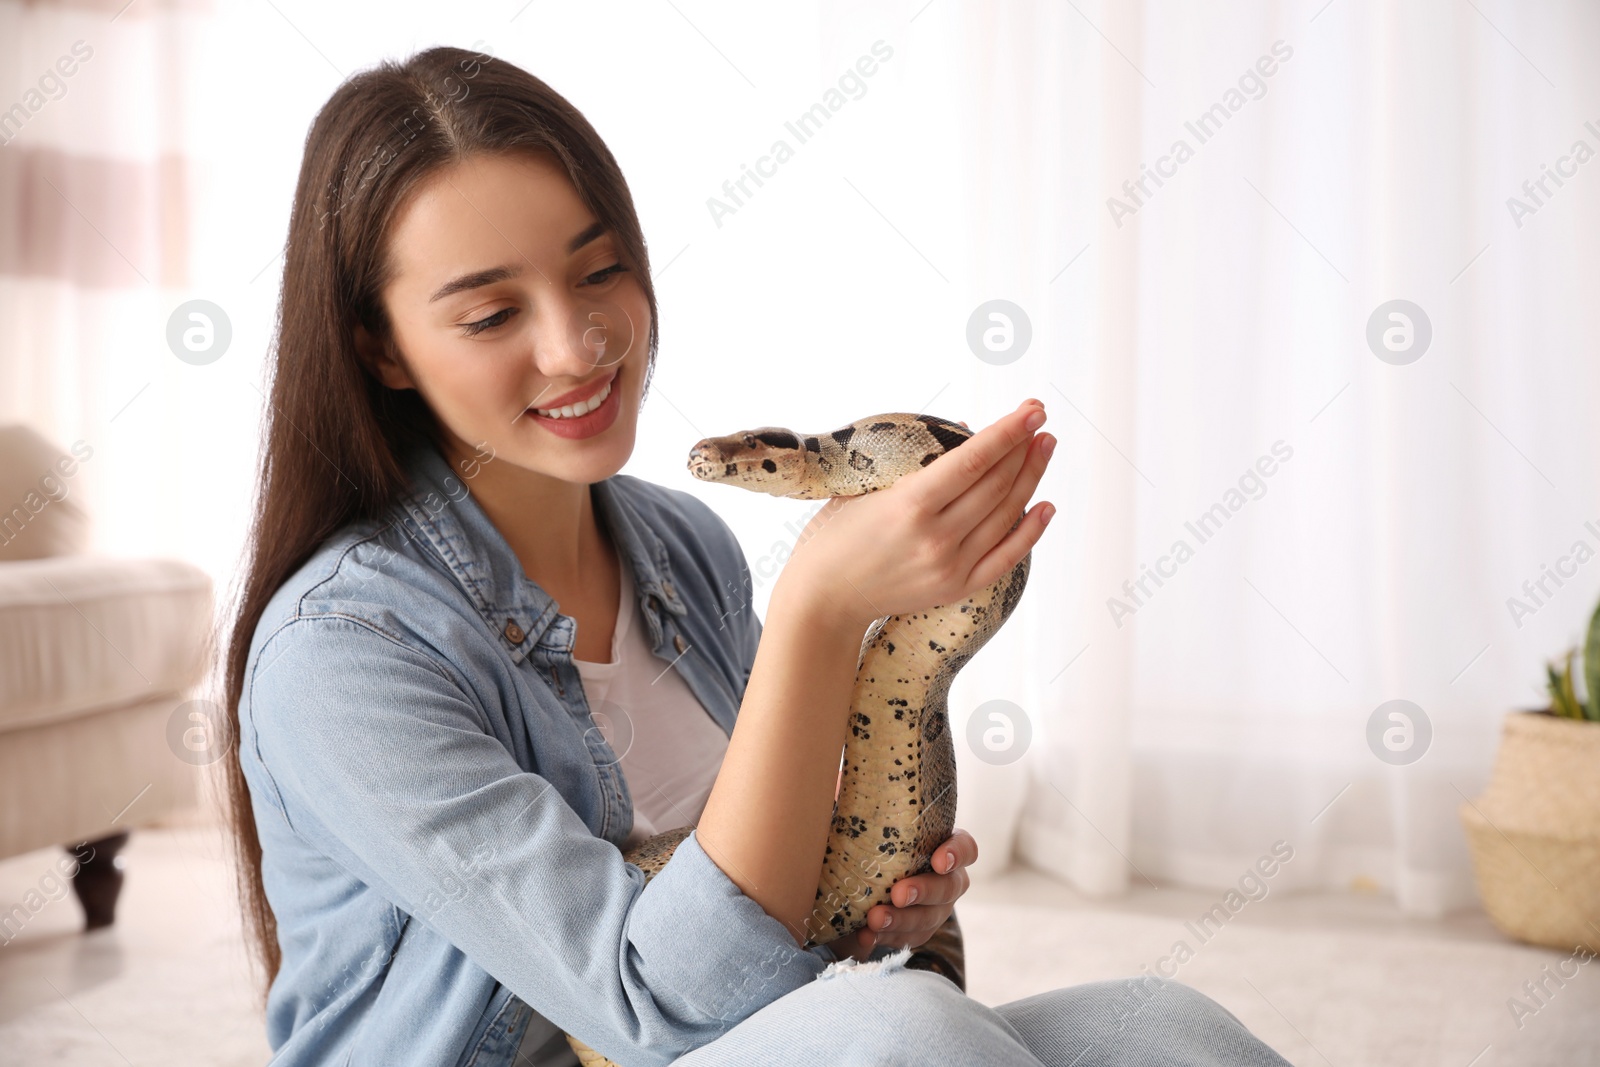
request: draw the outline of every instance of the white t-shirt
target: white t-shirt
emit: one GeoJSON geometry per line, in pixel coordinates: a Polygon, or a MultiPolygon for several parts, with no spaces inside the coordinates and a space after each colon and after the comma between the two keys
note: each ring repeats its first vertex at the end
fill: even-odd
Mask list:
{"type": "MultiPolygon", "coordinates": [[[[730,740],[675,669],[653,655],[638,604],[633,576],[624,560],[619,607],[609,663],[598,663],[574,658],[592,714],[619,759],[634,802],[634,826],[623,846],[625,852],[657,833],[698,823],[730,740]]],[[[561,1032],[542,1022],[525,1033],[517,1062],[532,1067],[572,1067],[579,1062],[561,1032]]]]}
{"type": "Polygon", "coordinates": [[[730,740],[675,669],[653,654],[638,604],[634,578],[624,560],[619,605],[610,662],[600,663],[574,658],[590,708],[599,726],[619,758],[634,804],[634,827],[622,848],[625,852],[655,834],[698,823],[730,740]]]}

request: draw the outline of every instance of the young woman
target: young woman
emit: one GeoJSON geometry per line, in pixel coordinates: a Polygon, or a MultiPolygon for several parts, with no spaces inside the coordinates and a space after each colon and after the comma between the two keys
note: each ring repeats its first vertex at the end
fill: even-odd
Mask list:
{"type": "Polygon", "coordinates": [[[1080,1063],[1238,1064],[1283,1063],[1217,1005],[1174,982],[1076,987],[989,1009],[942,976],[903,965],[949,918],[977,846],[960,830],[936,853],[936,873],[903,880],[853,943],[805,950],[804,930],[821,869],[861,634],[872,618],[954,600],[995,580],[1035,545],[1050,505],[1025,510],[1051,450],[1033,400],[887,491],[824,506],[775,585],[764,629],[751,608],[749,571],[730,529],[695,496],[622,475],[657,352],[656,303],[640,226],[618,164],[581,114],[539,80],[507,63],[445,47],[350,78],[320,111],[307,138],[289,232],[252,550],[226,666],[233,744],[226,764],[246,916],[268,978],[267,1024],[276,1064],[576,1064],[562,1033],[571,1032],[624,1064],[1080,1063]],[[654,832],[696,827],[649,885],[621,853],[654,832]],[[828,967],[844,957],[881,960],[874,970],[828,967]]]}

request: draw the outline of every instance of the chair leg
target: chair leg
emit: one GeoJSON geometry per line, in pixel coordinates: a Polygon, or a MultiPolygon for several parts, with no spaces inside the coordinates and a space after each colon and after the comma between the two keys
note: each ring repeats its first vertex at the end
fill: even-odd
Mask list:
{"type": "Polygon", "coordinates": [[[129,832],[125,831],[91,842],[81,843],[68,849],[80,862],[72,887],[84,910],[86,921],[85,930],[92,930],[113,924],[116,906],[124,878],[121,859],[118,854],[129,838],[129,832]]]}

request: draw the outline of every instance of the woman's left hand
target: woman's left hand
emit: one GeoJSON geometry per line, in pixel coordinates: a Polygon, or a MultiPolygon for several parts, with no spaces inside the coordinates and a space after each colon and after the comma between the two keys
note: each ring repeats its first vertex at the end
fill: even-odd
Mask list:
{"type": "Polygon", "coordinates": [[[955,902],[969,887],[970,877],[965,869],[978,858],[978,847],[971,833],[955,828],[950,838],[934,851],[932,862],[934,872],[905,878],[895,884],[890,891],[890,904],[876,904],[868,910],[866,926],[852,934],[837,939],[829,945],[840,959],[848,957],[862,962],[879,946],[917,948],[926,942],[949,918],[955,902]]]}

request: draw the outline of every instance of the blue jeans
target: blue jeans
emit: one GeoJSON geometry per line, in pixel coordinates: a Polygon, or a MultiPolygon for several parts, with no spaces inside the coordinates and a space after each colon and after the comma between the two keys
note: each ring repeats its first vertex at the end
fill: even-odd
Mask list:
{"type": "Polygon", "coordinates": [[[972,999],[941,975],[902,967],[909,950],[902,950],[876,963],[855,966],[850,961],[830,966],[822,976],[767,1005],[717,1039],[675,1060],[675,1067],[1076,1067],[1286,1067],[1289,1062],[1255,1037],[1229,1011],[1189,986],[1153,977],[1091,983],[1053,990],[992,1008],[972,999]]]}

